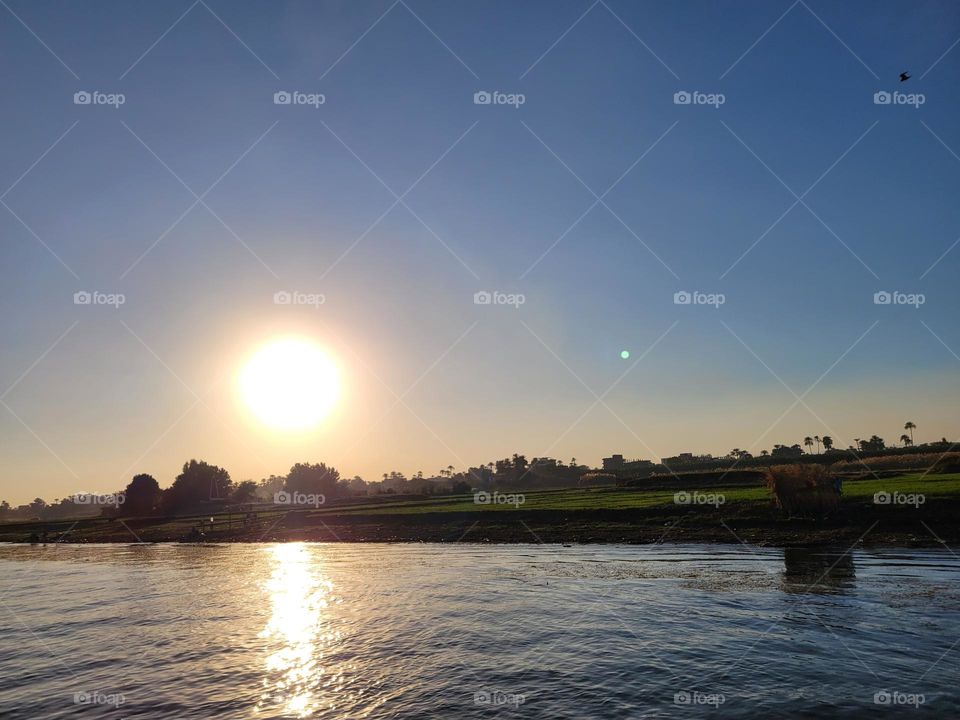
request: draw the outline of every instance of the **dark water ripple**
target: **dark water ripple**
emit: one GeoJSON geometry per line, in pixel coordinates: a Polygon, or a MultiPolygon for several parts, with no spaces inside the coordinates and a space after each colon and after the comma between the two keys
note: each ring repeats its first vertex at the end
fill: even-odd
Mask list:
{"type": "Polygon", "coordinates": [[[759,718],[960,717],[960,560],[947,550],[811,551],[681,546],[490,546],[486,545],[268,544],[262,545],[0,546],[0,717],[15,720],[65,718],[540,718],[759,718]]]}

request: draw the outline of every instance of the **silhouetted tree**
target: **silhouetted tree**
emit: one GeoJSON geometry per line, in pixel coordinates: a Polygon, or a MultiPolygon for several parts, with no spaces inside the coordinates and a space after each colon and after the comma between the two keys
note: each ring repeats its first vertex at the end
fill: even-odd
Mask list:
{"type": "Polygon", "coordinates": [[[134,476],[124,491],[125,497],[125,503],[118,509],[121,514],[138,516],[151,514],[159,505],[161,497],[161,490],[156,479],[148,474],[139,474],[134,476]]]}
{"type": "Polygon", "coordinates": [[[256,499],[258,492],[258,486],[256,482],[252,480],[244,480],[236,485],[232,493],[231,499],[234,503],[243,504],[247,504],[252,502],[256,499]]]}
{"type": "Polygon", "coordinates": [[[813,440],[810,436],[806,436],[803,441],[804,446],[809,449],[810,447],[811,449],[814,443],[813,440]]]}
{"type": "Polygon", "coordinates": [[[822,441],[824,448],[828,451],[832,449],[834,444],[833,440],[831,436],[826,436],[826,435],[822,437],[822,441]]]}
{"type": "Polygon", "coordinates": [[[819,435],[815,435],[814,438],[813,438],[817,445],[817,452],[819,455],[820,451],[821,438],[819,435]]]}
{"type": "Polygon", "coordinates": [[[310,494],[322,494],[326,496],[335,496],[337,492],[337,484],[340,477],[339,473],[335,468],[327,466],[323,463],[316,464],[302,463],[297,463],[291,469],[286,478],[285,489],[290,492],[298,492],[310,494]]]}
{"type": "Polygon", "coordinates": [[[902,434],[900,437],[900,441],[902,442],[905,447],[912,445],[912,440],[910,436],[906,434],[902,434]]]}
{"type": "Polygon", "coordinates": [[[907,421],[904,426],[904,429],[908,431],[910,435],[911,443],[913,445],[913,431],[916,427],[915,423],[911,421],[907,421]]]}
{"type": "Polygon", "coordinates": [[[181,473],[164,493],[162,502],[166,510],[175,512],[198,505],[204,502],[228,498],[233,486],[228,471],[220,467],[192,459],[184,465],[181,473]]]}

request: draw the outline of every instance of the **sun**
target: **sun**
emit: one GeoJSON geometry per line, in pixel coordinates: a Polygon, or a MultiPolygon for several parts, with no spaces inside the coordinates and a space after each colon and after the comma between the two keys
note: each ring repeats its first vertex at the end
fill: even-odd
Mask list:
{"type": "Polygon", "coordinates": [[[336,404],[340,391],[340,381],[336,366],[318,345],[306,339],[295,337],[286,337],[270,341],[254,353],[243,366],[239,376],[239,389],[243,402],[258,421],[274,430],[294,432],[313,429],[330,414],[336,404]]]}

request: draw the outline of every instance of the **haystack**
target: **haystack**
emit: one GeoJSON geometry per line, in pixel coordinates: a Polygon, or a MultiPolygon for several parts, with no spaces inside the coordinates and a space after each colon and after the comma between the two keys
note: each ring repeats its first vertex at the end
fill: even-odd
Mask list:
{"type": "Polygon", "coordinates": [[[838,509],[840,500],[840,488],[838,482],[820,465],[806,465],[797,464],[772,466],[767,470],[766,484],[777,506],[791,516],[823,517],[838,509]]]}

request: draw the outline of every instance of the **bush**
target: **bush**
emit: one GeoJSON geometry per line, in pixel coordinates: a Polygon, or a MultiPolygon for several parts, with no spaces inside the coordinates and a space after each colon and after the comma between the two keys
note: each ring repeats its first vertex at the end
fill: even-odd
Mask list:
{"type": "Polygon", "coordinates": [[[869,470],[924,470],[934,465],[936,472],[954,472],[958,470],[942,470],[941,467],[960,467],[960,452],[938,453],[934,452],[891,455],[884,455],[834,463],[830,468],[832,472],[855,472],[869,470]]]}
{"type": "Polygon", "coordinates": [[[766,476],[766,484],[777,506],[791,516],[824,517],[839,507],[840,493],[834,479],[822,465],[775,465],[768,469],[766,476]]]}

